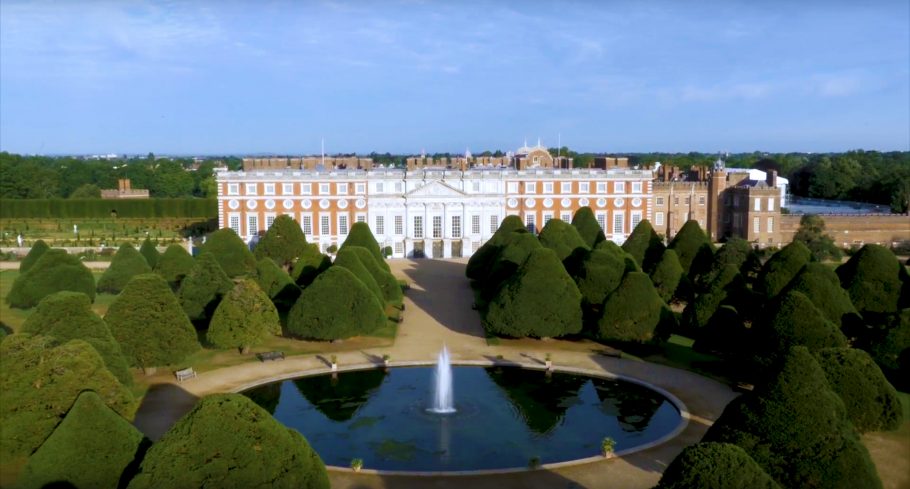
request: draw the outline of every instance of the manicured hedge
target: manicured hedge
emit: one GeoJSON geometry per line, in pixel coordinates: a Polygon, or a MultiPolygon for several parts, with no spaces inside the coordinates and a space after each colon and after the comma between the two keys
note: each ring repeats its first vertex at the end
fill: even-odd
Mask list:
{"type": "Polygon", "coordinates": [[[195,266],[195,261],[183,245],[175,244],[171,244],[159,258],[154,271],[165,279],[171,287],[176,289],[180,284],[187,274],[191,272],[195,266]]]}
{"type": "Polygon", "coordinates": [[[214,313],[207,332],[207,340],[218,348],[238,348],[243,352],[250,347],[261,343],[270,335],[281,335],[281,326],[277,310],[269,298],[252,279],[244,279],[224,296],[214,313]]]}
{"type": "Polygon", "coordinates": [[[116,217],[133,218],[217,218],[217,199],[179,198],[157,198],[150,199],[0,199],[0,218],[6,219],[21,218],[105,218],[112,217],[116,211],[116,217]]]}
{"type": "Polygon", "coordinates": [[[673,299],[684,273],[682,267],[679,262],[677,254],[674,250],[667,249],[663,253],[660,258],[653,267],[650,277],[661,298],[668,303],[673,299]]]}
{"type": "Polygon", "coordinates": [[[793,241],[772,256],[765,264],[759,273],[754,286],[755,291],[767,298],[771,298],[779,294],[787,285],[812,258],[811,251],[800,242],[793,241]]]}
{"type": "Polygon", "coordinates": [[[466,275],[470,280],[481,282],[487,277],[493,264],[498,258],[505,244],[506,237],[512,232],[520,229],[524,229],[524,225],[519,217],[512,215],[505,218],[500,224],[493,236],[482,245],[469,259],[466,268],[466,275]]]}
{"type": "Polygon", "coordinates": [[[332,340],[367,334],[385,325],[387,320],[380,300],[351,272],[346,268],[338,266],[331,266],[303,290],[300,297],[288,313],[287,327],[290,332],[301,337],[322,340],[332,340]]]}
{"type": "Polygon", "coordinates": [[[148,236],[143,242],[139,250],[140,254],[145,258],[149,266],[153,269],[155,268],[159,259],[161,255],[156,246],[151,240],[148,236]]]}
{"type": "Polygon", "coordinates": [[[560,261],[564,260],[569,256],[577,249],[591,249],[581,237],[575,227],[570,224],[558,219],[551,219],[543,228],[538,237],[542,245],[547,248],[552,249],[556,254],[560,261]]]}
{"type": "Polygon", "coordinates": [[[225,273],[232,278],[244,275],[252,275],[256,268],[256,259],[245,242],[230,228],[223,228],[209,235],[205,244],[201,247],[201,251],[206,251],[212,253],[225,273]]]}
{"type": "Polygon", "coordinates": [[[815,353],[818,362],[824,371],[829,385],[842,399],[847,411],[847,416],[859,432],[896,430],[900,425],[903,417],[901,402],[896,390],[887,380],[881,370],[867,352],[851,348],[825,348],[815,353]]]}
{"type": "Polygon", "coordinates": [[[343,249],[348,249],[359,257],[361,262],[373,277],[377,283],[383,295],[384,301],[391,304],[400,304],[403,299],[403,295],[400,284],[393,274],[381,265],[377,260],[375,256],[366,249],[358,246],[349,246],[343,249]]]}
{"type": "Polygon", "coordinates": [[[714,247],[708,237],[695,220],[688,220],[670,242],[668,247],[677,253],[680,264],[684,271],[693,282],[698,275],[708,270],[713,262],[714,247]]]}
{"type": "Polygon", "coordinates": [[[800,292],[807,296],[823,314],[826,318],[842,328],[850,324],[861,321],[848,293],[842,289],[837,275],[833,269],[822,263],[814,262],[806,265],[790,282],[784,290],[784,292],[791,290],[800,292]]]}
{"type": "Polygon", "coordinates": [[[48,438],[29,459],[17,482],[17,487],[25,488],[56,487],[62,480],[79,488],[118,488],[121,478],[129,481],[131,466],[135,458],[147,441],[141,432],[106,405],[94,391],[83,391],[63,420],[48,438]]]}
{"type": "Polygon", "coordinates": [[[288,274],[282,269],[270,258],[262,258],[257,263],[257,267],[255,279],[260,288],[265,292],[276,306],[284,310],[288,309],[295,303],[301,292],[300,288],[288,274]]]}
{"type": "Polygon", "coordinates": [[[662,331],[669,331],[672,314],[653,286],[647,274],[640,272],[628,272],[619,286],[606,300],[603,306],[602,315],[597,324],[597,336],[601,341],[646,342],[662,335],[662,331]]]}
{"type": "Polygon", "coordinates": [[[389,266],[385,261],[379,246],[367,223],[363,222],[358,222],[353,224],[347,237],[340,247],[339,251],[351,246],[361,247],[369,251],[374,257],[379,265],[386,270],[390,270],[389,266]]]}
{"type": "Polygon", "coordinates": [[[283,267],[289,267],[304,252],[307,242],[299,224],[289,215],[280,215],[274,221],[264,236],[260,239],[255,248],[254,254],[257,259],[270,258],[283,267]]]}
{"type": "Polygon", "coordinates": [[[376,280],[361,260],[360,255],[351,249],[352,245],[339,250],[332,266],[335,267],[344,267],[353,273],[376,297],[381,304],[385,307],[385,300],[383,292],[376,280]]]}
{"type": "Polygon", "coordinates": [[[665,248],[663,242],[653,229],[649,221],[645,219],[638,224],[623,244],[622,249],[632,255],[640,267],[646,271],[651,271],[656,262],[659,260],[665,248]]]}
{"type": "Polygon", "coordinates": [[[593,248],[602,242],[606,240],[603,230],[597,220],[591,208],[586,206],[579,209],[574,215],[571,223],[576,229],[588,247],[593,248]]]}
{"type": "Polygon", "coordinates": [[[211,253],[204,251],[196,259],[196,265],[186,276],[182,282],[177,295],[181,306],[189,319],[193,321],[204,321],[209,319],[223,296],[234,287],[234,283],[224,272],[216,259],[211,253]]]}
{"type": "Polygon", "coordinates": [[[42,240],[38,239],[33,245],[30,250],[20,263],[19,269],[21,275],[27,272],[50,247],[42,240]]]}
{"type": "Polygon", "coordinates": [[[292,270],[290,275],[300,287],[307,287],[323,272],[331,266],[332,262],[330,257],[320,252],[318,245],[311,243],[306,246],[301,256],[299,256],[292,270]]]}
{"type": "Polygon", "coordinates": [[[145,257],[130,244],[122,244],[114,256],[109,266],[100,277],[97,284],[97,291],[114,294],[118,294],[126,285],[133,276],[146,273],[150,273],[152,270],[145,257]]]}
{"type": "Polygon", "coordinates": [[[779,296],[769,304],[763,312],[761,318],[753,325],[756,360],[759,364],[767,366],[780,356],[786,354],[793,346],[802,346],[813,352],[823,348],[846,346],[847,340],[837,326],[825,318],[822,314],[806,296],[796,291],[790,291],[779,296]]]}
{"type": "Polygon", "coordinates": [[[36,263],[25,273],[18,276],[14,282],[6,299],[11,307],[27,309],[35,306],[43,298],[53,293],[65,290],[85,293],[93,303],[95,296],[95,281],[91,271],[75,256],[68,254],[65,250],[57,249],[51,249],[43,253],[36,263]]]}
{"type": "Polygon", "coordinates": [[[299,432],[284,426],[265,410],[241,394],[219,394],[203,398],[160,439],[150,449],[142,462],[140,473],[129,483],[129,489],[186,488],[194,487],[247,488],[328,489],[329,483],[324,463],[299,432]]]}
{"type": "Polygon", "coordinates": [[[899,309],[903,284],[901,280],[901,272],[902,266],[893,253],[880,245],[869,244],[864,246],[845,263],[837,268],[837,274],[840,279],[841,285],[849,294],[853,303],[861,313],[883,314],[896,313],[899,309]]]}
{"type": "Polygon", "coordinates": [[[780,489],[779,485],[741,448],[733,444],[704,442],[689,446],[682,451],[665,470],[656,489],[780,489]]]}

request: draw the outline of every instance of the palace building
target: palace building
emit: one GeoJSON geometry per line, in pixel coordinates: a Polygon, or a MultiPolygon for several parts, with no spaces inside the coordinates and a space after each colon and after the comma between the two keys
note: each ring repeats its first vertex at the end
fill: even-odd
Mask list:
{"type": "Polygon", "coordinates": [[[557,218],[569,222],[578,208],[590,206],[609,240],[622,243],[640,221],[649,217],[652,211],[652,170],[628,168],[623,158],[601,162],[601,167],[573,169],[571,159],[553,157],[540,144],[497,159],[469,156],[441,160],[410,158],[405,169],[377,167],[370,159],[292,158],[244,159],[244,171],[218,171],[218,210],[220,227],[229,227],[248,240],[267,230],[277,215],[286,214],[297,220],[308,240],[318,244],[323,251],[344,241],[353,222],[367,222],[381,246],[391,248],[393,257],[418,257],[445,258],[469,256],[491,237],[506,216],[518,215],[531,231],[538,232],[550,219],[557,218]]]}

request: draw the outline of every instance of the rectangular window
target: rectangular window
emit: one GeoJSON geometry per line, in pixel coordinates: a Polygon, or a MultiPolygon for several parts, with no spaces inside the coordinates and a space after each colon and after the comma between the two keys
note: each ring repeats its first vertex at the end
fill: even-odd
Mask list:
{"type": "Polygon", "coordinates": [[[312,236],[312,216],[308,214],[301,215],[301,230],[305,236],[312,236]]]}
{"type": "Polygon", "coordinates": [[[358,213],[355,217],[355,222],[362,223],[366,223],[367,217],[366,215],[362,213],[358,213]]]}
{"type": "Polygon", "coordinates": [[[270,229],[276,217],[275,215],[267,215],[266,218],[266,229],[270,229]]]}
{"type": "Polygon", "coordinates": [[[687,205],[689,205],[691,201],[691,197],[687,196],[688,197],[685,197],[684,203],[687,205]]]}
{"type": "Polygon", "coordinates": [[[394,216],[394,231],[396,235],[402,235],[404,234],[403,223],[403,216],[397,215],[399,216],[394,216]]]}
{"type": "Polygon", "coordinates": [[[499,220],[497,215],[491,215],[490,218],[490,233],[492,234],[496,232],[499,226],[499,220]]]}
{"type": "Polygon", "coordinates": [[[767,200],[767,210],[770,211],[774,211],[775,207],[774,199],[773,197],[769,197],[767,200]]]}
{"type": "Polygon", "coordinates": [[[402,242],[396,242],[394,246],[394,251],[396,255],[400,256],[404,254],[404,243],[402,242]]]}
{"type": "Polygon", "coordinates": [[[257,184],[253,183],[249,183],[245,185],[245,195],[257,195],[257,184]]]}
{"type": "Polygon", "coordinates": [[[597,194],[605,194],[607,191],[607,183],[605,182],[597,182],[596,185],[596,190],[597,194]]]}
{"type": "Polygon", "coordinates": [[[532,213],[526,213],[525,216],[525,221],[526,227],[530,232],[535,233],[536,231],[536,214],[532,213]]]}
{"type": "Polygon", "coordinates": [[[258,234],[259,229],[258,226],[258,215],[248,215],[248,224],[247,235],[252,236],[258,234]]]}
{"type": "Polygon", "coordinates": [[[233,183],[232,184],[228,184],[227,189],[228,187],[228,195],[239,195],[239,184],[233,183]]]}
{"type": "Polygon", "coordinates": [[[452,238],[461,238],[462,236],[461,216],[452,216],[451,226],[452,228],[452,238]]]}
{"type": "Polygon", "coordinates": [[[383,193],[384,191],[384,185],[382,182],[378,182],[375,184],[376,192],[379,193],[383,193]]]}
{"type": "Polygon", "coordinates": [[[560,186],[561,188],[560,192],[563,194],[571,194],[572,192],[572,182],[562,182],[560,186]]]}
{"type": "Polygon", "coordinates": [[[394,187],[395,189],[395,193],[402,193],[403,191],[403,184],[400,182],[396,182],[394,187]]]}
{"type": "Polygon", "coordinates": [[[442,216],[432,216],[432,238],[442,238],[442,216]]]}
{"type": "Polygon", "coordinates": [[[773,223],[774,219],[773,217],[768,217],[767,220],[767,232],[772,234],[774,225],[773,223]]]}
{"type": "Polygon", "coordinates": [[[356,183],[355,186],[355,194],[360,195],[362,195],[366,193],[366,184],[364,183],[356,183]]]}
{"type": "Polygon", "coordinates": [[[679,204],[679,197],[674,197],[674,206],[678,206],[679,204]]]}
{"type": "Polygon", "coordinates": [[[561,220],[567,223],[571,223],[572,217],[571,213],[567,212],[563,212],[561,215],[561,220]]]}
{"type": "Polygon", "coordinates": [[[348,193],[348,183],[337,183],[336,186],[337,194],[340,195],[347,195],[348,193]]]}
{"type": "Polygon", "coordinates": [[[753,220],[753,233],[757,233],[756,234],[760,232],[760,218],[758,217],[754,217],[753,220]]]}
{"type": "Polygon", "coordinates": [[[546,194],[553,194],[554,190],[554,184],[551,182],[547,182],[543,183],[543,193],[546,194]]]}
{"type": "Polygon", "coordinates": [[[640,223],[642,219],[642,215],[641,211],[633,211],[631,215],[631,224],[630,229],[634,230],[636,226],[640,223]]]}
{"type": "Polygon", "coordinates": [[[475,182],[472,182],[472,191],[475,193],[480,193],[481,191],[481,182],[477,181],[473,181],[475,182]]]}
{"type": "Polygon", "coordinates": [[[282,186],[282,194],[285,195],[293,195],[293,183],[283,183],[282,186]]]}
{"type": "Polygon", "coordinates": [[[338,227],[339,235],[348,235],[348,214],[340,214],[338,217],[338,227]]]}
{"type": "Polygon", "coordinates": [[[579,194],[588,194],[590,191],[590,183],[588,182],[579,182],[579,194]]]}
{"type": "Polygon", "coordinates": [[[756,211],[760,211],[761,209],[761,204],[760,206],[761,200],[760,198],[755,198],[754,201],[754,205],[753,210],[756,211]]]}
{"type": "Polygon", "coordinates": [[[518,182],[508,182],[507,185],[507,193],[513,194],[518,193],[518,182]]]}
{"type": "Polygon", "coordinates": [[[656,200],[656,205],[661,206],[665,205],[664,204],[664,198],[662,197],[656,197],[655,202],[656,200]]]}
{"type": "Polygon", "coordinates": [[[376,234],[380,235],[384,235],[385,234],[384,225],[384,216],[380,215],[379,215],[375,217],[375,226],[376,234]]]}
{"type": "Polygon", "coordinates": [[[699,196],[699,204],[700,206],[704,206],[706,204],[706,200],[705,196],[699,196]]]}
{"type": "Polygon", "coordinates": [[[643,193],[642,192],[642,182],[632,182],[632,193],[637,194],[643,193]]]}
{"type": "Polygon", "coordinates": [[[527,194],[536,194],[537,190],[536,191],[537,187],[536,182],[526,182],[525,185],[525,190],[527,194]]]}
{"type": "Polygon", "coordinates": [[[734,208],[738,208],[740,204],[740,202],[739,195],[735,195],[734,193],[733,200],[733,206],[734,208]]]}
{"type": "Polygon", "coordinates": [[[614,193],[622,194],[625,193],[625,182],[614,182],[614,193]]]}
{"type": "Polygon", "coordinates": [[[320,183],[319,186],[319,191],[320,195],[329,195],[330,193],[330,184],[328,183],[320,183]]]}
{"type": "Polygon", "coordinates": [[[229,227],[234,230],[237,235],[241,235],[240,221],[240,217],[235,215],[231,215],[229,219],[229,227]]]}
{"type": "Polygon", "coordinates": [[[607,217],[605,213],[598,213],[596,217],[598,223],[602,231],[606,232],[607,231],[606,226],[606,219],[607,217]]]}
{"type": "Polygon", "coordinates": [[[276,187],[274,183],[267,183],[265,184],[264,185],[264,195],[275,195],[276,189],[276,187]]]}
{"type": "Polygon", "coordinates": [[[546,226],[549,221],[553,219],[553,217],[554,217],[552,212],[545,212],[543,215],[543,225],[546,226]]]}
{"type": "Polygon", "coordinates": [[[320,215],[320,234],[323,236],[327,236],[331,234],[330,227],[330,217],[327,215],[320,215]]]}
{"type": "Polygon", "coordinates": [[[655,224],[658,226],[663,226],[664,224],[664,213],[662,212],[659,212],[655,213],[655,224]]]}
{"type": "Polygon", "coordinates": [[[423,238],[424,234],[423,227],[423,216],[413,216],[413,229],[415,238],[423,238]]]}
{"type": "Polygon", "coordinates": [[[613,234],[624,234],[624,214],[619,212],[614,214],[613,223],[613,234]]]}
{"type": "Polygon", "coordinates": [[[472,218],[472,234],[477,235],[481,234],[481,216],[479,215],[473,215],[472,218]]]}
{"type": "Polygon", "coordinates": [[[312,184],[310,183],[302,183],[301,186],[301,194],[304,195],[312,195],[312,184]]]}

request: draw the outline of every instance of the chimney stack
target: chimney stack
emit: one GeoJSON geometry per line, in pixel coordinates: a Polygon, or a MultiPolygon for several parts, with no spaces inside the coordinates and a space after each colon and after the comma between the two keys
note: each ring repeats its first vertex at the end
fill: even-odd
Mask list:
{"type": "Polygon", "coordinates": [[[767,177],[766,182],[770,187],[776,187],[777,185],[777,171],[775,170],[769,170],[768,173],[767,177]]]}

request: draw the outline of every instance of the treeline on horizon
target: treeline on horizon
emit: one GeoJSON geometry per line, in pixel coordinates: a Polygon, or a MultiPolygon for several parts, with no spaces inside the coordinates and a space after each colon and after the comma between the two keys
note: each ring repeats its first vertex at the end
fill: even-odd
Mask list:
{"type": "MultiPolygon", "coordinates": [[[[133,188],[148,188],[152,197],[214,197],[216,193],[214,166],[223,165],[234,171],[242,167],[242,158],[234,156],[195,158],[156,158],[153,154],[143,157],[98,160],[69,156],[25,156],[0,151],[0,198],[99,198],[101,188],[116,188],[118,178],[129,178],[133,188]]],[[[727,167],[774,170],[790,180],[790,191],[793,195],[824,199],[848,200],[887,205],[895,212],[906,213],[910,204],[910,152],[886,152],[856,150],[840,153],[771,153],[755,152],[724,155],[727,167]]],[[[644,153],[612,154],[578,153],[566,147],[549,149],[551,153],[572,157],[576,167],[586,167],[596,156],[626,156],[633,166],[649,166],[656,162],[683,168],[712,165],[718,158],[717,154],[696,152],[682,153],[644,153]]],[[[408,156],[374,152],[363,156],[371,157],[377,165],[403,166],[408,156]]],[[[474,153],[475,156],[503,156],[504,152],[498,150],[474,153]]],[[[461,156],[453,153],[436,153],[427,155],[435,158],[461,156]]],[[[336,156],[354,156],[350,153],[336,156]]]]}

